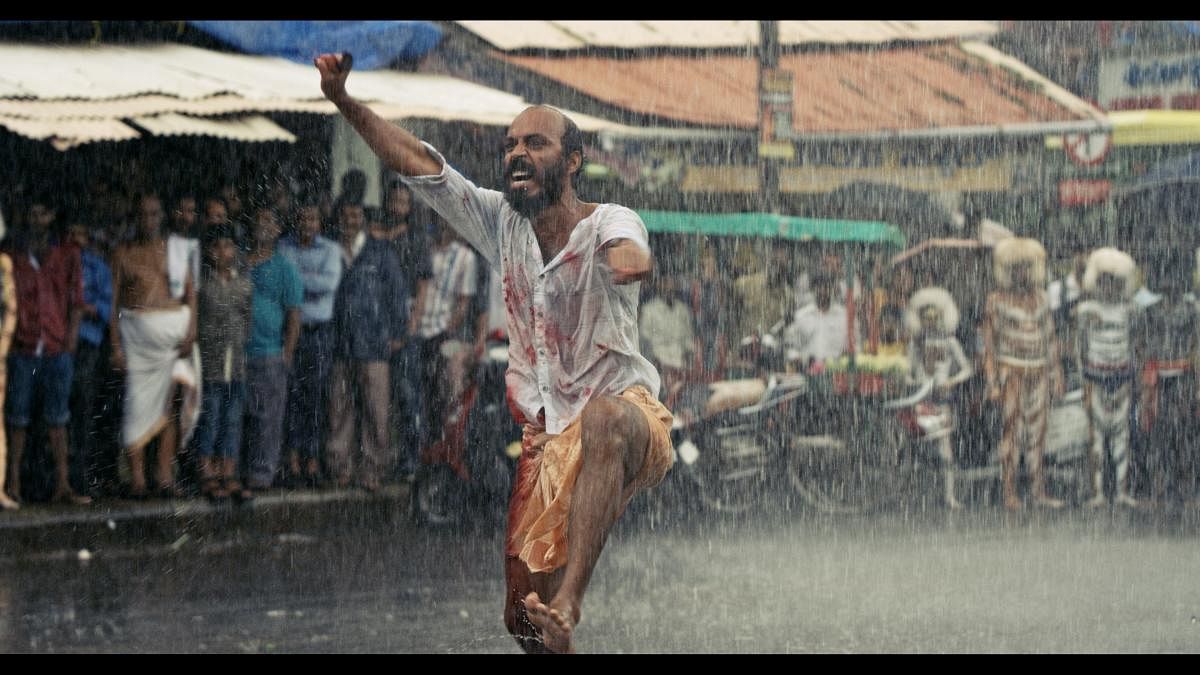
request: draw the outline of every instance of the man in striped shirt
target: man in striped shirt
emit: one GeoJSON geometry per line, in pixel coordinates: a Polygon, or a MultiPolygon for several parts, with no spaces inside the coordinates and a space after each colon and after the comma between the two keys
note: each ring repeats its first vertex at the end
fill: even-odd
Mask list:
{"type": "Polygon", "coordinates": [[[461,364],[465,347],[467,316],[473,297],[476,293],[477,260],[472,250],[457,239],[453,230],[435,216],[433,242],[430,252],[433,275],[426,286],[422,305],[423,311],[417,322],[418,353],[421,372],[420,390],[424,391],[422,417],[425,426],[423,445],[429,445],[440,438],[444,416],[463,389],[461,368],[456,368],[456,377],[450,377],[449,360],[461,364]]]}

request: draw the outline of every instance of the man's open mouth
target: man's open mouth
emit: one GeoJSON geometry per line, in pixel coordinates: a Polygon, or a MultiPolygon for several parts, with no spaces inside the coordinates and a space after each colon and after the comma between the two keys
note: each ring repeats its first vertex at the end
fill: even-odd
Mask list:
{"type": "Polygon", "coordinates": [[[525,169],[519,169],[509,172],[509,179],[510,185],[514,188],[525,188],[529,187],[534,176],[533,171],[525,169]]]}

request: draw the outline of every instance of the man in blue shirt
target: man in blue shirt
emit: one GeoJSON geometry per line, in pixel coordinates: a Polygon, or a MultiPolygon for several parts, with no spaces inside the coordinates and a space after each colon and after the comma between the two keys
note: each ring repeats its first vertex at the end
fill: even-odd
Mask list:
{"type": "Polygon", "coordinates": [[[250,333],[246,345],[247,417],[246,430],[247,487],[251,492],[266,490],[272,486],[280,458],[288,376],[300,332],[300,318],[304,295],[304,286],[296,266],[276,250],[276,243],[282,231],[277,216],[270,207],[260,207],[255,211],[253,233],[254,247],[245,260],[253,285],[250,333]]]}
{"type": "Polygon", "coordinates": [[[289,484],[298,484],[302,481],[314,487],[320,478],[319,454],[327,422],[326,405],[329,376],[332,362],[334,298],[342,275],[342,258],[337,244],[319,235],[322,227],[318,203],[305,203],[297,212],[297,233],[280,241],[279,252],[297,267],[305,290],[301,310],[301,328],[295,365],[289,378],[286,426],[289,484]]]}
{"type": "Polygon", "coordinates": [[[408,292],[399,259],[394,249],[384,241],[364,235],[365,215],[362,205],[344,203],[338,209],[341,252],[345,259],[346,269],[335,300],[335,338],[329,414],[331,429],[328,453],[329,471],[338,487],[348,487],[355,478],[361,487],[372,492],[378,490],[387,462],[390,391],[389,364],[392,355],[403,347],[408,325],[408,292]],[[354,435],[361,430],[362,460],[353,457],[354,435]],[[362,423],[356,425],[357,411],[361,411],[362,423]]]}
{"type": "Polygon", "coordinates": [[[426,221],[415,211],[411,190],[397,178],[389,183],[386,193],[384,211],[378,227],[372,229],[371,235],[390,245],[397,253],[410,298],[408,304],[409,328],[405,346],[393,354],[390,361],[392,408],[392,442],[398,456],[398,473],[407,478],[413,475],[418,464],[418,451],[421,437],[419,430],[421,398],[419,340],[414,340],[416,329],[413,319],[423,315],[422,301],[432,273],[428,236],[424,225],[426,221]]]}
{"type": "Polygon", "coordinates": [[[79,217],[71,219],[67,234],[69,242],[81,248],[84,305],[79,330],[79,337],[75,359],[73,388],[71,396],[71,431],[69,435],[72,445],[71,482],[78,492],[87,495],[96,491],[98,479],[98,465],[99,436],[96,429],[100,403],[101,379],[105,372],[107,350],[103,346],[112,309],[113,295],[111,271],[101,252],[96,248],[89,229],[79,217]]]}

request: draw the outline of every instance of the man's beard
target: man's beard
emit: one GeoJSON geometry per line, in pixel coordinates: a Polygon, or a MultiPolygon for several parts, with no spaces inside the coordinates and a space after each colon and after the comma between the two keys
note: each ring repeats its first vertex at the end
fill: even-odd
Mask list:
{"type": "Polygon", "coordinates": [[[558,202],[562,195],[565,181],[565,159],[560,159],[539,175],[529,162],[512,163],[505,172],[504,195],[507,202],[514,211],[531,221],[546,208],[558,202]],[[541,189],[537,195],[529,196],[524,189],[512,189],[511,184],[511,174],[514,168],[525,168],[531,170],[541,189]]]}

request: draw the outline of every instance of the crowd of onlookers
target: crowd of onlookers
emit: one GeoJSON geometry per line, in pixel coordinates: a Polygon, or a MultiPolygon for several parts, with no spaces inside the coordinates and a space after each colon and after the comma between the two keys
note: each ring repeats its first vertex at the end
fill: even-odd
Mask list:
{"type": "Polygon", "coordinates": [[[484,347],[488,332],[504,324],[488,303],[499,293],[485,264],[428,210],[415,208],[411,193],[398,178],[385,185],[381,208],[364,206],[365,174],[351,171],[338,194],[300,194],[281,183],[248,197],[232,185],[197,191],[120,193],[108,183],[82,198],[46,193],[21,196],[0,207],[7,222],[2,251],[4,331],[0,332],[7,447],[1,506],[46,499],[82,504],[100,497],[172,497],[195,492],[214,499],[248,500],[265,490],[305,486],[357,486],[373,492],[386,482],[410,478],[418,465],[420,448],[438,439],[445,416],[484,347]]]}
{"type": "MultiPolygon", "coordinates": [[[[455,407],[491,334],[505,325],[500,279],[439,217],[417,203],[399,177],[384,184],[380,208],[364,205],[366,175],[351,170],[338,192],[298,190],[284,182],[269,182],[251,194],[223,182],[206,191],[122,192],[105,179],[84,194],[9,194],[0,208],[6,227],[0,259],[3,307],[0,353],[7,447],[0,506],[49,499],[83,504],[97,497],[170,497],[188,493],[238,501],[280,487],[356,486],[374,491],[386,482],[410,478],[419,465],[421,449],[436,442],[462,412],[455,407]]],[[[906,354],[905,310],[910,297],[924,286],[944,286],[960,298],[962,346],[978,367],[982,358],[983,297],[992,280],[985,269],[892,266],[886,250],[847,275],[839,249],[812,242],[749,242],[653,235],[657,272],[643,285],[639,327],[643,352],[663,374],[662,398],[670,405],[685,385],[752,373],[744,338],[775,335],[786,367],[809,372],[846,353],[906,354]]],[[[1082,255],[1047,289],[1065,365],[1070,371],[1075,306],[1084,296],[1082,255]]],[[[1134,302],[1145,307],[1158,297],[1141,284],[1134,302]]]]}

